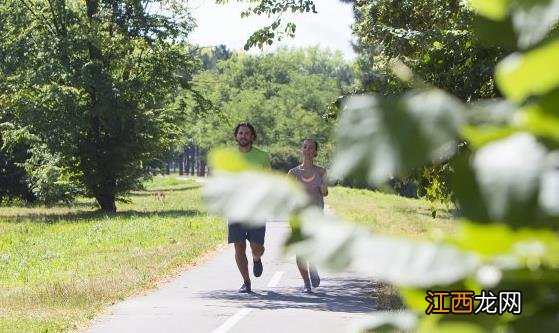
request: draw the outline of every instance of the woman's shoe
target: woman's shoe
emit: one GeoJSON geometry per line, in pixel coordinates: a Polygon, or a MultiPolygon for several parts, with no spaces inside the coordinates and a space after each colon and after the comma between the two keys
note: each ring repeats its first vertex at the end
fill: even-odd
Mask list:
{"type": "Polygon", "coordinates": [[[317,287],[320,285],[320,278],[316,269],[311,269],[310,272],[310,281],[312,285],[312,287],[316,288],[317,287]]]}

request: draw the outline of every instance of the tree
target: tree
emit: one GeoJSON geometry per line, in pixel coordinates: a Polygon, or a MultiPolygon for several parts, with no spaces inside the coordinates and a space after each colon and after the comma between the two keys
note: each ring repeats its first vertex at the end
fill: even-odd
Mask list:
{"type": "Polygon", "coordinates": [[[19,1],[9,0],[0,3],[0,19],[3,31],[10,32],[0,35],[0,71],[5,79],[0,95],[5,108],[14,115],[15,123],[26,128],[45,142],[51,152],[60,154],[62,163],[73,171],[86,190],[86,194],[95,198],[103,211],[115,212],[117,197],[139,186],[142,178],[148,175],[148,170],[180,140],[181,111],[166,106],[175,91],[186,84],[190,74],[197,65],[185,42],[186,37],[192,28],[192,21],[186,10],[176,2],[157,0],[27,0],[19,1]]]}
{"type": "Polygon", "coordinates": [[[352,73],[351,68],[340,55],[313,48],[302,50],[280,50],[273,54],[258,56],[234,53],[229,59],[217,62],[215,68],[200,72],[192,81],[193,89],[199,92],[206,103],[204,107],[190,90],[176,101],[180,108],[189,110],[189,135],[202,151],[207,151],[213,147],[230,143],[232,139],[232,130],[237,122],[249,120],[257,127],[258,135],[257,145],[266,147],[271,154],[274,168],[287,169],[296,164],[300,157],[299,146],[306,136],[314,136],[323,146],[320,153],[321,162],[325,162],[329,149],[329,133],[332,125],[323,117],[329,107],[352,82],[352,73]]]}
{"type": "Polygon", "coordinates": [[[0,205],[5,201],[10,201],[17,198],[21,198],[28,201],[34,201],[36,198],[30,190],[26,181],[26,175],[25,168],[21,165],[30,157],[28,152],[29,146],[23,142],[11,143],[9,147],[6,144],[3,137],[5,136],[7,124],[4,124],[1,129],[0,134],[0,205]]]}
{"type": "Polygon", "coordinates": [[[409,1],[398,1],[394,0],[378,1],[357,0],[353,3],[355,22],[352,33],[357,37],[355,48],[359,56],[358,61],[363,89],[388,94],[405,90],[406,86],[392,74],[391,68],[395,60],[403,62],[419,77],[430,84],[445,90],[466,101],[498,96],[492,75],[492,68],[504,55],[502,48],[478,43],[474,31],[474,14],[461,0],[409,1]]]}

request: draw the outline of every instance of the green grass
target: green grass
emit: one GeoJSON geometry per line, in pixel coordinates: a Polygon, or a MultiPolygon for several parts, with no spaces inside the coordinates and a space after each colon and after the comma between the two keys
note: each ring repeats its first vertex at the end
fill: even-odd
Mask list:
{"type": "Polygon", "coordinates": [[[439,239],[444,235],[456,233],[456,226],[451,215],[443,210],[438,213],[436,218],[431,218],[430,203],[424,200],[411,199],[389,194],[373,191],[339,187],[333,187],[327,199],[327,203],[335,213],[345,219],[367,227],[376,233],[419,240],[432,239],[439,239]]]}
{"type": "Polygon", "coordinates": [[[219,218],[207,215],[204,211],[199,186],[191,181],[178,180],[172,177],[157,177],[147,184],[147,190],[132,193],[129,203],[119,203],[117,215],[109,216],[94,212],[94,201],[82,199],[71,206],[41,207],[1,207],[0,212],[0,332],[57,332],[77,329],[85,324],[98,312],[109,305],[148,288],[152,288],[159,282],[193,264],[206,253],[225,241],[226,226],[219,218]],[[157,199],[157,191],[165,194],[164,200],[157,199]]]}

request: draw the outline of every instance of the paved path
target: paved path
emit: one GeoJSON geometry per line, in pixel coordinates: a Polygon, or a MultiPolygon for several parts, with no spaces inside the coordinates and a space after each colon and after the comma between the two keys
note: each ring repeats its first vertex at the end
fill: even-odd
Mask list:
{"type": "Polygon", "coordinates": [[[219,251],[204,264],[186,271],[173,281],[146,295],[132,298],[110,308],[108,312],[96,320],[87,332],[91,333],[112,332],[124,333],[129,332],[210,332],[214,333],[235,332],[346,332],[349,325],[375,309],[374,300],[367,296],[373,291],[373,285],[370,279],[363,279],[347,273],[343,274],[321,273],[322,282],[312,295],[301,293],[302,282],[293,258],[285,258],[281,256],[281,245],[288,232],[288,224],[279,222],[272,222],[267,224],[266,252],[263,258],[264,272],[260,278],[252,278],[253,294],[240,294],[236,291],[240,286],[242,281],[235,264],[232,246],[219,251]]]}

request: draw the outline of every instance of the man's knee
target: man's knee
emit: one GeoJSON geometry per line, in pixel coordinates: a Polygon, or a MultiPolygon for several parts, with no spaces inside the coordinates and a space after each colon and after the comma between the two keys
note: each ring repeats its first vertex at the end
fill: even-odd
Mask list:
{"type": "Polygon", "coordinates": [[[252,252],[254,255],[261,256],[263,255],[265,249],[263,245],[254,243],[251,242],[250,244],[252,252]]]}
{"type": "Polygon", "coordinates": [[[246,252],[246,242],[244,241],[240,242],[235,242],[234,245],[236,253],[242,252],[242,253],[246,252]]]}

